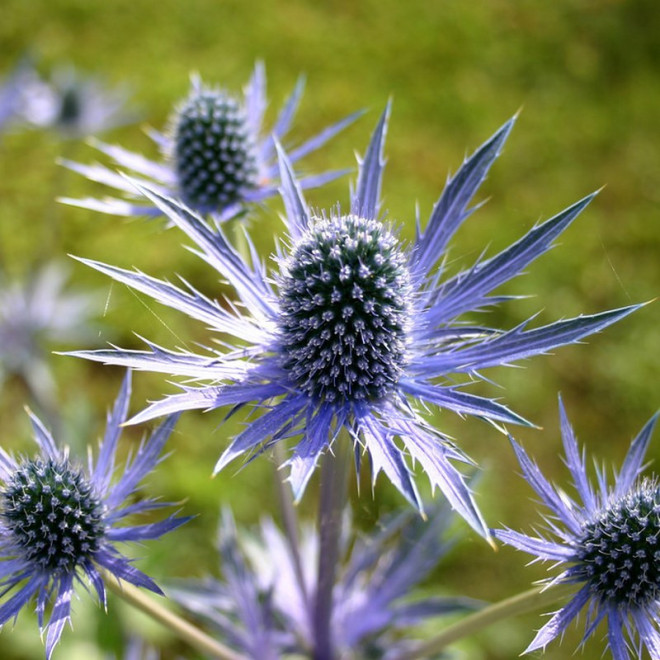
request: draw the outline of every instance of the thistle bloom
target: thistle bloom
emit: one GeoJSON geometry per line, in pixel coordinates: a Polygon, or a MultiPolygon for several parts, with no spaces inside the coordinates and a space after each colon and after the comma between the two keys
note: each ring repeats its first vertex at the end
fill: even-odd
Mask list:
{"type": "MultiPolygon", "coordinates": [[[[168,585],[168,594],[186,608],[204,619],[238,650],[257,660],[276,660],[287,654],[306,656],[316,647],[313,604],[319,578],[320,537],[310,525],[297,530],[294,552],[290,541],[268,517],[263,520],[259,534],[238,534],[230,512],[225,510],[219,534],[219,554],[224,580],[209,579],[168,585]]],[[[341,569],[332,593],[331,646],[340,658],[386,658],[401,655],[412,642],[410,632],[399,638],[402,631],[432,618],[476,609],[478,602],[466,598],[414,597],[413,592],[438,565],[452,545],[447,532],[452,516],[445,503],[432,507],[428,522],[410,511],[382,520],[374,537],[351,537],[350,516],[344,516],[341,537],[341,569]]]]}
{"type": "Polygon", "coordinates": [[[282,188],[291,247],[278,255],[279,273],[269,277],[254,254],[251,267],[219,232],[212,233],[199,216],[153,190],[140,189],[200,247],[200,256],[234,286],[242,304],[223,306],[186,284],[184,289],[137,272],[86,260],[92,267],[245,343],[229,350],[209,349],[207,354],[171,351],[152,344],[144,352],[113,349],[73,353],[93,360],[227,384],[182,385],[183,392],[154,403],[134,418],[135,422],[184,409],[209,409],[255,403],[265,409],[227,448],[216,465],[216,472],[245,452],[263,449],[284,438],[300,437],[288,462],[294,495],[299,499],[321,455],[331,446],[341,429],[346,428],[354,443],[356,467],[365,453],[370,460],[374,480],[382,470],[403,495],[418,508],[422,506],[406,456],[419,463],[435,488],[439,487],[456,510],[484,537],[489,533],[460,471],[452,463],[469,461],[459,448],[429,426],[412,404],[417,401],[502,423],[528,423],[502,404],[465,392],[456,382],[460,373],[477,378],[485,368],[511,363],[579,340],[630,314],[634,306],[529,329],[527,322],[508,331],[465,323],[461,316],[508,299],[488,294],[541,255],[589,202],[591,195],[537,227],[501,253],[449,278],[437,264],[451,236],[472,211],[467,207],[512,128],[512,119],[469,158],[446,186],[426,226],[409,250],[403,247],[392,228],[379,220],[379,198],[383,166],[382,151],[389,106],[378,124],[364,158],[348,213],[310,214],[285,154],[280,153],[282,188]]]}
{"type": "Polygon", "coordinates": [[[12,122],[16,120],[16,116],[18,111],[22,87],[32,74],[32,71],[27,61],[23,61],[16,66],[0,83],[0,130],[2,130],[12,122]]]}
{"type": "MultiPolygon", "coordinates": [[[[193,77],[191,93],[174,114],[169,131],[164,134],[152,132],[152,136],[165,156],[165,162],[159,163],[118,147],[96,142],[95,146],[115,161],[116,165],[154,182],[159,193],[177,198],[200,213],[210,213],[217,222],[232,218],[247,203],[260,201],[276,194],[278,169],[275,157],[275,141],[284,139],[288,132],[303,91],[302,79],[298,84],[285,104],[274,126],[268,135],[264,135],[263,116],[267,103],[264,65],[257,63],[253,75],[246,88],[242,102],[224,90],[206,87],[198,77],[193,77]]],[[[63,199],[64,202],[117,215],[159,215],[163,212],[156,204],[149,206],[120,199],[63,199]]],[[[63,160],[64,165],[93,180],[134,196],[135,190],[128,181],[113,170],[100,165],[89,166],[63,160]]],[[[327,128],[292,151],[289,157],[295,162],[317,149],[352,122],[361,113],[356,113],[327,128]]],[[[306,188],[319,186],[345,172],[339,171],[310,176],[301,180],[301,185],[306,188]]]]}
{"type": "Polygon", "coordinates": [[[91,461],[87,469],[69,456],[67,448],[59,448],[38,418],[30,413],[35,439],[41,452],[34,458],[14,458],[0,448],[0,574],[3,602],[0,606],[0,626],[14,617],[35,596],[39,626],[46,631],[46,657],[50,658],[65,625],[69,621],[74,582],[86,576],[105,607],[105,590],[101,572],[105,571],[120,579],[161,594],[159,587],[115,547],[116,543],[155,539],[183,524],[187,519],[170,516],[160,521],[142,525],[122,525],[127,517],[166,505],[151,499],[133,499],[139,483],[158,463],[160,453],[175,424],[176,416],[169,416],[140,447],[117,481],[112,484],[117,446],[122,424],[126,421],[130,392],[130,372],[123,383],[108,422],[95,466],[91,461]],[[53,599],[51,618],[44,624],[46,606],[53,599]]]}
{"type": "Polygon", "coordinates": [[[597,468],[597,486],[592,486],[587,475],[584,454],[580,450],[560,399],[561,430],[566,461],[579,500],[573,498],[549,483],[521,446],[511,440],[525,478],[552,513],[544,518],[551,538],[530,536],[507,529],[494,530],[494,535],[504,542],[543,560],[555,562],[562,572],[550,581],[579,585],[578,593],[544,625],[526,650],[528,652],[544,647],[563,632],[584,607],[588,606],[589,618],[583,642],[589,637],[604,618],[608,618],[608,641],[614,660],[628,660],[630,656],[626,640],[627,632],[640,659],[643,644],[654,659],[660,658],[660,634],[658,630],[658,614],[660,610],[660,486],[656,478],[641,478],[644,457],[658,414],[652,418],[633,441],[613,486],[608,486],[605,471],[597,468]],[[641,641],[639,645],[633,641],[635,628],[641,641]]]}
{"type": "Polygon", "coordinates": [[[16,118],[35,128],[54,129],[66,138],[77,138],[95,135],[136,119],[126,108],[128,97],[126,90],[119,88],[109,89],[94,77],[83,75],[72,66],[56,68],[48,79],[44,79],[33,69],[24,75],[18,88],[16,118]]]}
{"type": "Polygon", "coordinates": [[[5,281],[0,273],[0,385],[11,375],[17,375],[24,379],[33,394],[42,402],[52,401],[55,387],[45,356],[52,342],[69,342],[82,340],[91,334],[89,319],[95,306],[91,295],[79,292],[73,293],[64,291],[67,274],[61,263],[53,262],[36,271],[28,283],[5,281]]]}

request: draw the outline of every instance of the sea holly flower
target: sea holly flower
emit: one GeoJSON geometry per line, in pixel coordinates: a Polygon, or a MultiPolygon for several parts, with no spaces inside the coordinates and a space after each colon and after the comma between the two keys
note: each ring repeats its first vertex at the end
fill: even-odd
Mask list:
{"type": "MultiPolygon", "coordinates": [[[[297,85],[283,107],[273,128],[266,134],[262,119],[267,105],[265,70],[258,62],[241,100],[224,90],[205,86],[199,77],[193,77],[190,93],[173,115],[169,131],[162,133],[152,131],[151,135],[160,148],[165,158],[164,162],[156,162],[117,146],[94,142],[95,146],[113,160],[116,165],[150,181],[158,193],[178,198],[195,211],[211,214],[217,223],[232,217],[247,203],[258,202],[276,194],[278,185],[278,168],[275,156],[275,142],[283,140],[287,136],[303,91],[302,79],[297,85]]],[[[157,204],[147,205],[116,198],[75,200],[66,198],[64,202],[117,215],[161,215],[162,211],[157,204]]],[[[112,187],[131,197],[135,197],[135,188],[114,170],[101,165],[89,166],[63,160],[65,165],[90,179],[112,187]]],[[[291,151],[291,161],[296,162],[320,147],[355,120],[360,113],[355,113],[324,130],[291,151]]],[[[341,175],[345,171],[335,171],[304,177],[300,183],[305,188],[319,186],[341,175]]]]}
{"type": "Polygon", "coordinates": [[[30,413],[34,436],[40,451],[36,457],[13,457],[0,447],[0,575],[1,583],[0,626],[14,617],[35,597],[39,627],[46,633],[46,657],[50,658],[70,615],[74,583],[86,577],[105,607],[106,597],[102,573],[107,572],[116,578],[158,593],[162,593],[152,579],[133,566],[133,562],[117,549],[116,544],[122,542],[138,542],[159,537],[186,522],[187,518],[169,516],[160,521],[141,525],[126,524],[127,517],[167,505],[150,498],[134,499],[139,483],[158,463],[160,453],[176,422],[176,416],[170,416],[142,444],[114,483],[116,452],[122,425],[127,417],[130,392],[130,373],[128,373],[111,412],[95,465],[90,458],[88,467],[70,456],[67,448],[59,447],[38,418],[30,413]],[[53,600],[49,621],[45,621],[47,604],[53,600]]]}
{"type": "Polygon", "coordinates": [[[115,127],[135,120],[135,115],[127,110],[128,93],[125,89],[108,87],[95,77],[82,74],[72,66],[62,66],[52,71],[48,78],[43,78],[33,68],[22,77],[16,106],[16,118],[28,126],[44,129],[53,129],[65,138],[80,138],[98,134],[115,127]]]}
{"type": "Polygon", "coordinates": [[[90,266],[237,339],[235,347],[197,353],[170,350],[151,344],[144,352],[113,349],[73,353],[90,359],[198,379],[211,384],[182,386],[183,392],[154,403],[132,420],[137,422],[175,411],[255,404],[263,409],[231,443],[218,460],[215,473],[244,453],[261,450],[284,438],[300,438],[287,463],[296,499],[301,497],[321,455],[330,448],[343,427],[351,436],[358,468],[363,454],[370,459],[374,479],[382,471],[415,507],[423,508],[406,456],[422,466],[434,487],[439,487],[457,511],[483,536],[489,534],[456,462],[469,461],[462,451],[427,423],[414,404],[430,404],[499,423],[529,423],[500,403],[464,391],[456,377],[479,378],[484,369],[517,361],[580,340],[631,313],[637,306],[571,319],[531,329],[528,321],[508,331],[466,323],[462,315],[508,300],[507,296],[489,296],[492,290],[517,275],[542,254],[592,199],[587,197],[537,227],[501,253],[451,277],[439,263],[449,239],[472,211],[467,207],[513,126],[511,119],[461,166],[439,199],[424,230],[419,227],[415,243],[406,250],[391,225],[380,222],[379,203],[383,163],[382,153],[389,106],[378,124],[364,158],[348,212],[310,213],[286,156],[280,150],[280,168],[290,247],[278,253],[279,272],[268,274],[250,245],[253,266],[246,262],[220,232],[212,233],[200,217],[151,188],[137,187],[198,245],[200,256],[234,286],[242,304],[220,304],[186,283],[182,288],[142,273],[84,260],[90,266]]]}
{"type": "MultiPolygon", "coordinates": [[[[319,580],[320,535],[311,525],[301,526],[292,542],[269,518],[264,518],[257,533],[237,532],[231,512],[224,511],[218,538],[218,549],[223,580],[211,578],[168,584],[168,595],[206,622],[236,649],[257,660],[276,660],[289,654],[307,657],[316,646],[313,603],[319,580]]],[[[432,505],[427,522],[410,510],[379,521],[376,535],[351,534],[350,515],[344,515],[340,541],[341,565],[332,594],[331,646],[340,658],[388,658],[402,654],[413,642],[409,629],[430,619],[477,609],[480,603],[463,597],[415,596],[414,591],[439,564],[453,544],[447,531],[453,517],[445,502],[432,505]]]]}
{"type": "Polygon", "coordinates": [[[0,385],[13,374],[23,378],[32,392],[42,403],[51,402],[54,396],[55,385],[45,357],[54,343],[82,341],[91,334],[90,318],[96,306],[91,294],[80,292],[66,292],[67,271],[59,262],[51,262],[36,270],[27,282],[12,281],[0,274],[0,385]]]}
{"type": "Polygon", "coordinates": [[[0,83],[0,130],[4,130],[11,123],[17,119],[17,115],[21,94],[21,88],[32,75],[32,69],[27,61],[21,61],[0,83]]]}
{"type": "Polygon", "coordinates": [[[560,398],[561,431],[566,460],[577,498],[550,484],[520,445],[511,440],[524,476],[551,513],[545,517],[547,536],[531,536],[508,529],[495,530],[494,535],[504,542],[545,561],[552,561],[561,572],[549,582],[575,584],[579,589],[573,598],[542,627],[525,652],[543,648],[552,640],[563,633],[582,609],[588,607],[588,620],[583,642],[590,637],[600,622],[607,618],[609,647],[615,660],[628,660],[630,656],[626,635],[630,638],[635,657],[642,658],[642,646],[646,647],[652,658],[660,658],[660,633],[658,629],[658,613],[660,609],[660,485],[655,477],[641,479],[644,458],[658,414],[651,419],[632,442],[620,472],[610,487],[604,469],[596,468],[596,486],[589,481],[584,455],[581,451],[560,398]],[[635,642],[635,629],[641,643],[635,642]]]}

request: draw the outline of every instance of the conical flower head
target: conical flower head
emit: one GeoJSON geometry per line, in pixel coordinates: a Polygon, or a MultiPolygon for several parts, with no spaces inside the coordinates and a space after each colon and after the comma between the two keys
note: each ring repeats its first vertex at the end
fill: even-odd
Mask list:
{"type": "Polygon", "coordinates": [[[197,81],[193,85],[192,92],[173,118],[173,154],[176,172],[183,200],[192,207],[202,210],[217,211],[243,198],[246,191],[257,187],[258,173],[256,148],[248,128],[247,117],[239,102],[224,92],[205,88],[197,81]]]}
{"type": "Polygon", "coordinates": [[[39,458],[23,462],[0,493],[1,517],[14,543],[21,547],[25,559],[44,570],[71,570],[91,557],[98,551],[105,532],[104,509],[101,501],[89,479],[67,459],[56,461],[52,459],[43,460],[39,458]]]}
{"type": "Polygon", "coordinates": [[[396,387],[405,358],[409,307],[408,300],[411,292],[410,279],[404,256],[395,237],[381,222],[351,214],[334,216],[328,219],[313,217],[309,228],[294,246],[284,266],[284,273],[280,285],[280,316],[282,364],[300,388],[314,398],[328,402],[369,401],[382,399],[396,387]]]}
{"type": "MultiPolygon", "coordinates": [[[[118,190],[125,198],[83,199],[61,199],[65,203],[123,216],[159,216],[163,211],[155,204],[145,204],[136,199],[134,187],[115,172],[115,166],[129,171],[165,194],[177,198],[196,211],[209,216],[218,225],[244,211],[249,204],[260,202],[277,194],[279,184],[275,145],[278,140],[290,139],[290,131],[304,87],[302,78],[284,104],[272,126],[264,127],[264,116],[267,105],[265,68],[258,62],[241,97],[204,85],[199,78],[193,77],[191,91],[171,120],[169,129],[162,133],[152,130],[150,134],[165,157],[164,162],[154,161],[120,147],[95,141],[94,145],[114,161],[114,166],[88,165],[62,160],[64,165],[88,178],[118,190]]],[[[319,148],[356,119],[361,113],[357,112],[324,129],[295,148],[290,154],[291,162],[296,162],[319,148]]],[[[349,171],[337,170],[304,176],[300,181],[303,188],[317,187],[349,171]]]]}
{"type": "Polygon", "coordinates": [[[593,593],[602,602],[610,602],[626,608],[646,607],[659,600],[660,588],[660,490],[657,481],[648,479],[643,481],[622,497],[612,502],[592,520],[584,525],[583,532],[577,543],[575,578],[587,582],[591,587],[593,593]]]}

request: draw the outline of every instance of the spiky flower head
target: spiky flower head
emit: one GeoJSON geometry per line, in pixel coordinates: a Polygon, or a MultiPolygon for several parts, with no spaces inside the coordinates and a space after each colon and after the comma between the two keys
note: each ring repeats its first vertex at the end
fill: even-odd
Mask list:
{"type": "MultiPolygon", "coordinates": [[[[168,594],[192,613],[201,617],[235,648],[251,659],[275,660],[290,654],[309,658],[310,649],[317,649],[317,632],[313,624],[316,593],[320,590],[319,558],[322,540],[317,530],[307,524],[295,530],[295,538],[290,538],[266,517],[257,531],[237,530],[230,511],[225,509],[218,536],[218,547],[222,579],[187,580],[168,584],[168,594]]],[[[424,521],[411,510],[381,519],[373,536],[352,533],[350,514],[345,512],[341,526],[339,578],[333,588],[329,645],[340,658],[360,660],[403,656],[412,641],[410,629],[429,620],[474,609],[480,604],[464,597],[451,598],[417,595],[415,591],[433,570],[438,570],[444,557],[453,544],[448,531],[453,516],[445,502],[430,507],[428,520],[424,521]]]]}
{"type": "Polygon", "coordinates": [[[625,633],[632,638],[636,629],[642,644],[632,643],[638,650],[636,657],[642,658],[641,645],[646,646],[652,658],[660,658],[660,634],[657,615],[660,607],[660,489],[657,478],[641,478],[644,458],[658,414],[649,421],[633,441],[612,487],[608,486],[605,471],[597,468],[597,488],[590,483],[584,459],[560,399],[561,430],[566,460],[579,500],[549,483],[521,446],[512,440],[524,476],[551,512],[547,518],[549,537],[530,536],[508,529],[495,530],[494,535],[504,542],[544,560],[553,561],[562,571],[550,581],[579,585],[578,593],[542,627],[525,652],[543,648],[554,638],[561,635],[585,606],[589,607],[589,618],[584,640],[590,636],[602,620],[607,616],[609,646],[615,660],[628,660],[630,656],[625,633]]]}
{"type": "Polygon", "coordinates": [[[0,447],[0,575],[3,587],[0,609],[0,625],[17,616],[20,610],[36,596],[39,626],[46,631],[46,657],[50,657],[70,616],[73,584],[85,576],[105,606],[104,571],[117,578],[161,594],[157,585],[116,548],[116,543],[155,539],[183,524],[187,519],[170,516],[159,522],[142,525],[124,525],[127,516],[165,505],[148,498],[133,500],[139,483],[158,462],[160,453],[175,424],[176,416],[170,416],[142,445],[114,484],[115,457],[121,426],[126,420],[130,393],[130,374],[127,374],[111,413],[96,464],[89,467],[69,456],[68,449],[58,447],[39,419],[30,412],[30,417],[40,453],[34,457],[12,457],[0,447]],[[45,624],[46,608],[53,597],[51,618],[45,624]]]}
{"type": "Polygon", "coordinates": [[[222,91],[203,87],[197,79],[189,96],[178,110],[172,122],[174,164],[183,201],[193,208],[214,211],[239,201],[244,193],[257,187],[259,175],[258,171],[256,145],[248,129],[247,116],[238,101],[222,91]]]}
{"type": "Polygon", "coordinates": [[[379,122],[360,167],[357,185],[348,212],[310,214],[285,153],[280,150],[280,174],[291,248],[278,254],[279,272],[268,275],[251,245],[253,266],[241,257],[220,232],[212,232],[203,220],[178,203],[142,186],[142,192],[197,244],[204,259],[235,287],[242,304],[229,307],[205,296],[190,286],[184,289],[142,274],[90,261],[86,263],[124,283],[237,339],[235,348],[202,354],[170,351],[151,344],[147,351],[100,350],[76,352],[83,357],[212,382],[208,385],[183,387],[184,391],[153,404],[133,419],[139,421],[170,412],[195,408],[206,409],[255,403],[265,411],[232,441],[216,465],[216,473],[241,454],[264,448],[284,438],[300,437],[287,464],[295,497],[300,498],[322,454],[334,443],[341,429],[346,429],[354,445],[357,466],[364,452],[370,460],[374,480],[382,470],[411,503],[422,508],[408,457],[419,463],[430,479],[478,532],[489,535],[463,476],[452,461],[468,461],[467,457],[439,432],[432,429],[413,405],[417,400],[498,423],[529,423],[500,403],[468,393],[457,384],[462,374],[478,378],[484,369],[514,362],[581,339],[630,314],[634,306],[527,330],[528,322],[509,330],[467,324],[462,315],[507,299],[488,295],[544,253],[591,199],[591,195],[540,225],[503,252],[449,278],[437,265],[450,238],[472,211],[467,207],[514,124],[510,120],[461,167],[438,200],[427,226],[408,250],[401,244],[394,229],[380,220],[378,207],[383,166],[382,152],[389,108],[379,122]]]}
{"type": "Polygon", "coordinates": [[[79,138],[95,135],[120,125],[135,121],[136,114],[127,109],[128,93],[126,89],[109,87],[96,77],[84,74],[72,66],[59,66],[45,78],[32,68],[22,77],[15,112],[15,119],[27,126],[38,128],[56,130],[63,138],[79,138]]]}
{"type": "Polygon", "coordinates": [[[330,402],[369,401],[382,399],[394,390],[401,374],[406,352],[406,332],[409,321],[412,290],[405,257],[395,237],[384,224],[376,220],[337,214],[328,219],[312,217],[310,227],[294,245],[292,252],[283,265],[279,292],[282,365],[300,389],[313,398],[330,402]]]}
{"type": "Polygon", "coordinates": [[[88,293],[66,291],[67,269],[59,262],[51,262],[34,271],[27,282],[10,279],[0,272],[0,385],[11,376],[18,376],[26,382],[33,395],[43,404],[50,404],[54,399],[55,385],[45,357],[56,343],[80,341],[91,335],[90,319],[96,306],[93,296],[88,293]]]}
{"type": "MultiPolygon", "coordinates": [[[[165,162],[157,162],[116,146],[96,142],[95,146],[110,157],[117,166],[142,178],[144,183],[154,182],[160,192],[179,199],[197,212],[210,215],[216,223],[221,223],[244,209],[246,204],[261,201],[276,194],[278,186],[278,168],[275,156],[275,141],[284,139],[288,134],[303,91],[303,80],[299,82],[284,105],[273,127],[267,131],[264,127],[263,116],[267,105],[265,69],[258,63],[241,99],[225,90],[209,87],[194,75],[190,92],[173,116],[169,130],[164,133],[152,131],[151,135],[165,156],[165,162]]],[[[133,187],[113,170],[100,165],[88,166],[64,160],[64,165],[90,179],[117,189],[133,199],[62,199],[66,203],[122,216],[161,215],[162,211],[156,204],[144,205],[144,197],[136,203],[133,187]]],[[[319,148],[356,119],[360,113],[355,113],[322,131],[293,150],[290,156],[294,163],[319,148]]],[[[343,174],[344,170],[308,176],[301,180],[302,187],[309,188],[319,186],[343,174]]]]}

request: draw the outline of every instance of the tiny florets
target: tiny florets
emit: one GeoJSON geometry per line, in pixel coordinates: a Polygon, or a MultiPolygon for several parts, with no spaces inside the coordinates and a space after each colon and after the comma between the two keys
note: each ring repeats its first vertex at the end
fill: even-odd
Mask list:
{"type": "Polygon", "coordinates": [[[405,259],[396,239],[381,222],[352,215],[343,215],[325,219],[313,218],[311,226],[294,247],[286,264],[280,285],[281,333],[283,364],[299,387],[313,397],[330,402],[381,399],[395,387],[406,357],[406,329],[409,311],[410,281],[405,259]]]}
{"type": "Polygon", "coordinates": [[[577,560],[581,567],[577,575],[590,583],[595,594],[603,600],[614,602],[627,606],[645,606],[657,600],[660,589],[660,489],[656,482],[647,480],[619,500],[614,502],[595,519],[584,525],[584,533],[578,544],[577,560]]]}
{"type": "Polygon", "coordinates": [[[59,461],[27,460],[17,471],[0,495],[1,515],[16,544],[20,546],[26,559],[44,570],[72,569],[97,551],[105,530],[103,519],[103,507],[87,478],[66,459],[59,461]]]}
{"type": "Polygon", "coordinates": [[[246,115],[239,103],[230,96],[222,92],[202,88],[194,90],[175,116],[174,123],[173,147],[175,168],[184,201],[196,208],[216,210],[241,199],[243,191],[256,187],[258,172],[255,148],[247,126],[246,115]]]}

